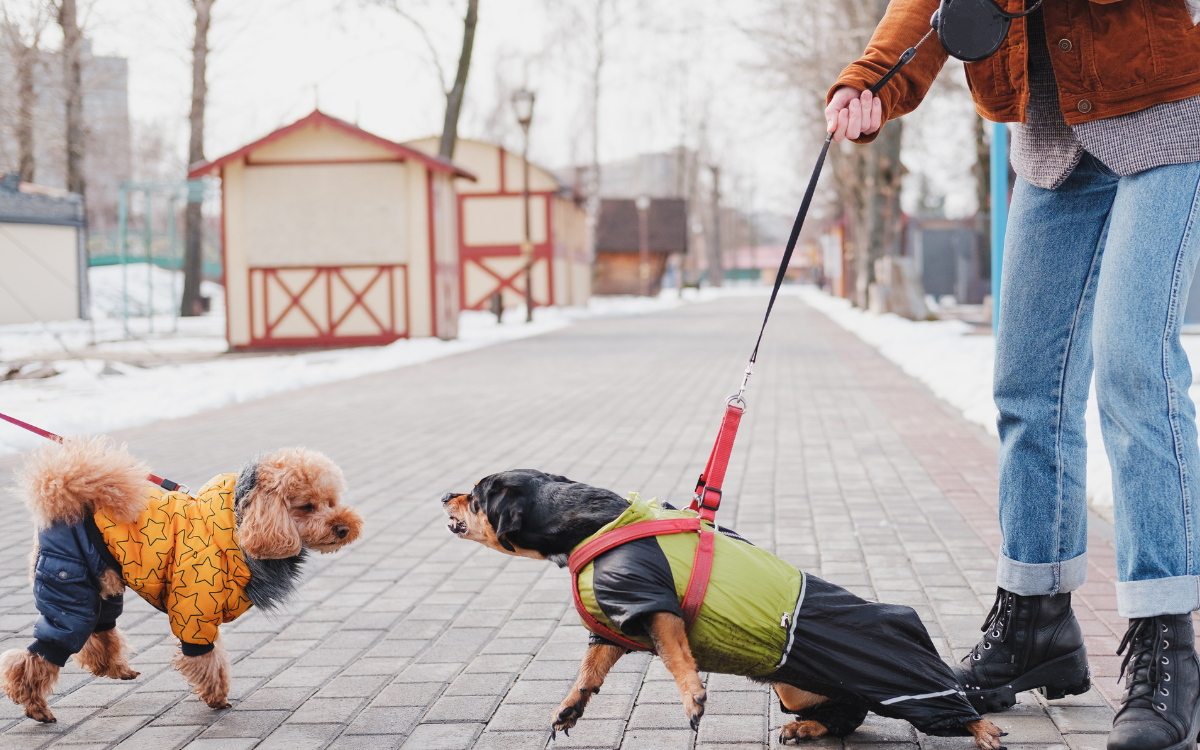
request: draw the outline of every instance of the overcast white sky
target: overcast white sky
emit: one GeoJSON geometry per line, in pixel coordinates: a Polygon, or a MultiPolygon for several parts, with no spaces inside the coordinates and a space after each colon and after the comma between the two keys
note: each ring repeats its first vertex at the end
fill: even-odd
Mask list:
{"type": "MultiPolygon", "coordinates": [[[[617,12],[608,36],[601,102],[600,152],[605,161],[684,144],[695,146],[702,132],[730,179],[724,189],[733,203],[789,213],[794,211],[815,154],[808,149],[824,135],[792,122],[796,114],[763,85],[753,66],[759,58],[755,43],[737,28],[754,20],[755,0],[610,0],[617,12]]],[[[403,141],[440,132],[445,99],[427,46],[413,25],[392,11],[357,0],[216,0],[211,31],[206,156],[216,158],[306,114],[315,106],[387,138],[403,141]]],[[[460,134],[467,137],[493,137],[519,148],[519,132],[509,111],[508,92],[524,83],[537,92],[531,159],[554,167],[590,159],[589,78],[593,55],[590,25],[573,16],[573,9],[592,11],[596,0],[480,0],[480,18],[460,134]]],[[[94,41],[94,52],[129,58],[130,113],[137,125],[166,129],[184,152],[190,92],[190,50],[194,16],[189,0],[91,0],[87,33],[94,41]]],[[[426,28],[447,76],[452,76],[461,41],[464,0],[399,0],[426,28]]]]}

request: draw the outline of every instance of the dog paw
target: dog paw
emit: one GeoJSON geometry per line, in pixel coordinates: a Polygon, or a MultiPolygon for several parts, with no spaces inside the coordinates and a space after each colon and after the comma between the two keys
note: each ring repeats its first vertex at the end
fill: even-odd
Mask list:
{"type": "Polygon", "coordinates": [[[1001,737],[1005,736],[998,726],[985,719],[981,719],[968,722],[964,725],[971,733],[979,750],[1002,750],[1002,744],[1001,737]]]}
{"type": "Polygon", "coordinates": [[[806,721],[794,721],[784,725],[780,731],[779,742],[782,746],[792,739],[798,743],[802,740],[813,739],[820,737],[826,734],[828,730],[825,726],[815,721],[808,720],[806,721]]]}
{"type": "Polygon", "coordinates": [[[55,723],[57,720],[46,705],[30,705],[26,707],[25,714],[27,717],[42,723],[55,723]]]}
{"type": "Polygon", "coordinates": [[[569,729],[574,727],[577,722],[582,716],[589,700],[592,695],[599,692],[599,688],[577,688],[561,703],[552,728],[552,740],[556,735],[558,731],[563,731],[564,735],[569,736],[569,729]]]}
{"type": "Polygon", "coordinates": [[[689,691],[683,695],[683,706],[690,725],[693,731],[698,731],[700,722],[704,714],[706,699],[706,691],[702,688],[695,691],[689,691]]]}
{"type": "Polygon", "coordinates": [[[137,678],[141,673],[130,669],[127,664],[110,665],[105,672],[94,673],[98,676],[121,680],[131,680],[137,678]]]}
{"type": "Polygon", "coordinates": [[[223,698],[206,701],[206,703],[210,708],[219,709],[231,708],[231,704],[223,698]]]}

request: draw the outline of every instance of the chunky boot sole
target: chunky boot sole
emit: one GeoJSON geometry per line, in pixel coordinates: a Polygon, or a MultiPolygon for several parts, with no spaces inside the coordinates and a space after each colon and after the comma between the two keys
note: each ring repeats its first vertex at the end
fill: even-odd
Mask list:
{"type": "Polygon", "coordinates": [[[1045,663],[1022,675],[1010,683],[986,690],[966,691],[966,697],[973,707],[981,714],[1003,711],[1017,702],[1016,695],[1021,692],[1039,689],[1048,701],[1087,692],[1090,688],[1090,673],[1085,648],[1081,647],[1074,652],[1045,663]]]}
{"type": "Polygon", "coordinates": [[[1200,709],[1200,700],[1198,700],[1196,705],[1193,710],[1193,715],[1189,733],[1185,734],[1184,739],[1179,742],[1162,749],[1163,750],[1190,750],[1197,747],[1197,743],[1200,742],[1200,709]]]}

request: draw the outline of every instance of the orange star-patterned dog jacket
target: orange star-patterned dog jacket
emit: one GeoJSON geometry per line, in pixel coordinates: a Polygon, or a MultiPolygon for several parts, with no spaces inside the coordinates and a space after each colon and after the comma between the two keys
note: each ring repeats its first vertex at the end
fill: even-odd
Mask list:
{"type": "Polygon", "coordinates": [[[234,620],[253,606],[245,591],[251,575],[235,539],[234,492],[237,474],[221,474],[202,486],[195,499],[181,492],[168,492],[157,487],[146,489],[151,500],[135,522],[115,522],[102,509],[93,516],[111,554],[120,564],[125,583],[156,608],[168,614],[173,632],[189,652],[188,646],[209,646],[215,642],[220,624],[234,620]]]}

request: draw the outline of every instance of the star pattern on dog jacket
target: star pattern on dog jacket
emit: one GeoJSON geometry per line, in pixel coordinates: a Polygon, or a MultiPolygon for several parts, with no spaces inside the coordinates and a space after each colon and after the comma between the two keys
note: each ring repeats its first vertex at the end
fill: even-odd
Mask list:
{"type": "Polygon", "coordinates": [[[253,606],[245,591],[250,579],[250,573],[235,537],[234,494],[236,474],[223,474],[203,486],[194,498],[180,492],[168,492],[156,487],[146,489],[150,502],[134,522],[116,522],[102,510],[93,515],[108,547],[121,566],[125,583],[155,607],[167,613],[175,636],[185,643],[205,645],[215,642],[219,625],[231,621],[253,606]]]}

